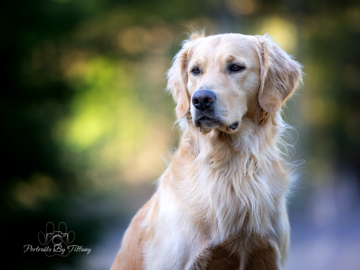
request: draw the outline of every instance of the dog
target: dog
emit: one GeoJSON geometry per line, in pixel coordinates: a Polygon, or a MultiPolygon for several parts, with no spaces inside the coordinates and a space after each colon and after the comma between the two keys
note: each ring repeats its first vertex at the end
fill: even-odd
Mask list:
{"type": "Polygon", "coordinates": [[[121,248],[116,257],[111,270],[149,269],[153,270],[198,269],[214,269],[269,270],[282,269],[289,247],[289,224],[286,205],[286,198],[293,180],[293,173],[279,148],[280,135],[288,127],[281,117],[281,107],[302,81],[302,66],[266,36],[252,36],[237,34],[224,34],[205,37],[202,33],[193,33],[174,58],[172,66],[168,72],[168,88],[177,104],[175,111],[182,133],[178,150],[173,155],[170,164],[158,181],[157,190],[150,200],[138,211],[124,235],[121,248]]]}

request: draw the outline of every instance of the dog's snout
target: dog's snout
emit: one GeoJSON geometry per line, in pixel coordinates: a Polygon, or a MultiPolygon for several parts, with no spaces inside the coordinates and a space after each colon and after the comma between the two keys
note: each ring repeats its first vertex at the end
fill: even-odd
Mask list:
{"type": "Polygon", "coordinates": [[[196,109],[201,110],[209,110],[216,100],[216,95],[214,92],[207,90],[199,90],[194,93],[192,98],[192,102],[196,109]]]}

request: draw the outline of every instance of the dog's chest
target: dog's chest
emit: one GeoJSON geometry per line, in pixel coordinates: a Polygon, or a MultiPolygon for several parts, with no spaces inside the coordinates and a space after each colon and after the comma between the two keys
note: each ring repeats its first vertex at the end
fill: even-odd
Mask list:
{"type": "Polygon", "coordinates": [[[228,239],[244,233],[253,234],[253,233],[262,235],[267,234],[272,230],[273,224],[272,218],[274,215],[274,211],[276,202],[268,185],[265,179],[258,175],[254,174],[250,176],[236,170],[229,172],[228,171],[204,170],[200,168],[195,185],[195,190],[194,195],[186,203],[193,209],[192,213],[196,213],[198,221],[200,215],[200,219],[204,220],[212,239],[222,242],[228,239]]]}

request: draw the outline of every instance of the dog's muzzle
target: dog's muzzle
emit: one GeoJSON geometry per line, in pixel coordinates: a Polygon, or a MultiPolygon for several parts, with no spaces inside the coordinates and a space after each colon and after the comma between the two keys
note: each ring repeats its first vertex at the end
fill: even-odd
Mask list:
{"type": "Polygon", "coordinates": [[[193,94],[192,101],[193,106],[196,108],[194,120],[195,120],[195,124],[197,127],[201,127],[201,126],[210,128],[215,126],[218,125],[218,120],[216,119],[215,110],[214,110],[217,98],[216,94],[212,91],[208,90],[198,90],[193,94]]]}

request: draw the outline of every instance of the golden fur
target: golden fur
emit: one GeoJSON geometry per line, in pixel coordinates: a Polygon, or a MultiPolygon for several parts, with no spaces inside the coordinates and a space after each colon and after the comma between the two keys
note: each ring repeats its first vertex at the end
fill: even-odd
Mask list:
{"type": "Polygon", "coordinates": [[[183,43],[183,47],[175,57],[171,68],[168,73],[168,87],[177,103],[176,112],[180,126],[183,132],[179,148],[173,156],[170,164],[159,180],[157,190],[150,201],[141,209],[133,219],[123,238],[122,245],[111,270],[153,269],[239,269],[244,270],[281,269],[289,247],[289,225],[286,207],[286,197],[291,181],[291,173],[282,160],[278,144],[280,134],[286,128],[279,111],[283,103],[291,96],[301,79],[301,66],[275,44],[266,36],[248,36],[237,34],[227,34],[204,37],[200,34],[194,34],[191,38],[183,43]],[[191,101],[194,93],[200,89],[211,89],[217,96],[216,107],[217,123],[196,125],[196,110],[191,101]],[[234,63],[245,67],[241,72],[229,72],[227,68],[234,63]],[[198,75],[192,73],[194,66],[201,71],[198,75]],[[240,123],[236,128],[230,128],[233,122],[240,123]]]}

